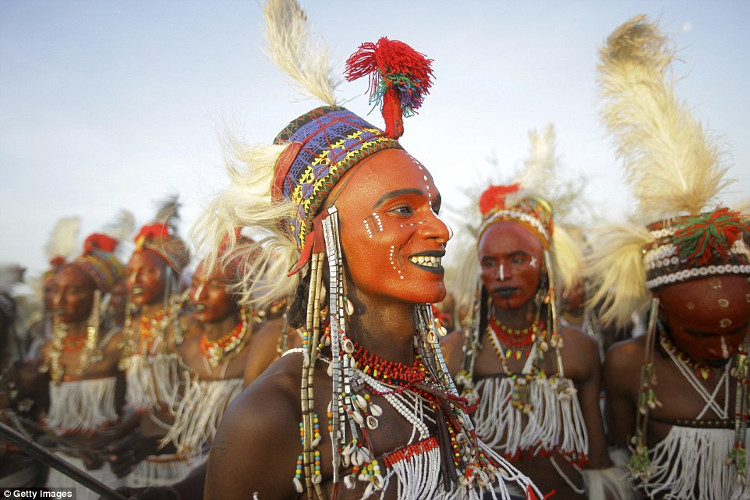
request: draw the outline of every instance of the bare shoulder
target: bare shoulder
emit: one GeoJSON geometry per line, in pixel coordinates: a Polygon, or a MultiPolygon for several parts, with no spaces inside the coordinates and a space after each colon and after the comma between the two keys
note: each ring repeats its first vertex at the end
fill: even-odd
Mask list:
{"type": "Polygon", "coordinates": [[[610,372],[629,371],[634,367],[639,370],[644,358],[645,340],[645,336],[638,337],[629,339],[618,342],[612,345],[607,352],[604,364],[605,370],[610,372]]]}
{"type": "Polygon", "coordinates": [[[585,355],[595,354],[598,358],[598,350],[599,348],[597,340],[576,327],[566,326],[561,329],[560,333],[563,339],[565,347],[570,347],[577,351],[583,351],[585,355]]]}
{"type": "Polygon", "coordinates": [[[261,341],[264,343],[271,341],[276,342],[281,334],[284,322],[283,318],[277,318],[273,319],[270,319],[261,325],[254,334],[255,339],[261,341]]]}
{"type": "Polygon", "coordinates": [[[645,337],[641,336],[616,343],[608,350],[604,364],[604,380],[605,388],[612,396],[616,393],[627,394],[637,392],[639,383],[641,369],[644,359],[645,337]]]}
{"type": "Polygon", "coordinates": [[[287,498],[294,495],[293,479],[295,470],[296,458],[300,451],[299,426],[301,415],[299,390],[301,371],[301,355],[291,355],[277,361],[240,394],[234,399],[224,415],[213,443],[209,460],[206,486],[207,498],[237,499],[246,498],[257,491],[261,498],[287,498]]]}
{"type": "Polygon", "coordinates": [[[579,329],[574,327],[563,327],[560,332],[563,342],[561,353],[563,360],[566,375],[575,380],[579,381],[586,380],[594,376],[598,377],[601,364],[599,350],[599,346],[596,340],[579,329]]]}
{"type": "MultiPolygon", "coordinates": [[[[245,361],[243,377],[246,387],[264,372],[274,361],[278,356],[277,350],[279,337],[282,331],[284,321],[280,318],[267,321],[254,333],[249,344],[249,352],[245,361]]],[[[279,366],[285,366],[284,362],[279,366]]]]}
{"type": "Polygon", "coordinates": [[[102,346],[105,352],[115,352],[121,350],[121,344],[123,340],[123,335],[122,330],[116,330],[118,331],[111,332],[104,346],[102,346]]]}

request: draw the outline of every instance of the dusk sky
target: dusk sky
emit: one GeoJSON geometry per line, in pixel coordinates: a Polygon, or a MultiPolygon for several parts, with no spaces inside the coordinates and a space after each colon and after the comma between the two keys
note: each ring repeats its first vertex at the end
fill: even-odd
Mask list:
{"type": "MultiPolygon", "coordinates": [[[[176,193],[183,204],[181,234],[186,236],[193,221],[214,191],[226,184],[217,137],[227,125],[252,142],[267,143],[292,119],[321,103],[299,98],[263,53],[261,6],[258,1],[75,0],[0,0],[0,264],[19,263],[35,276],[46,268],[45,243],[59,217],[80,216],[80,239],[112,222],[121,209],[132,211],[138,226],[150,222],[159,200],[176,193]]],[[[646,13],[672,35],[681,53],[673,71],[680,80],[675,90],[709,131],[722,137],[730,178],[736,179],[723,198],[730,206],[750,197],[750,1],[550,1],[430,0],[359,2],[348,0],[300,0],[316,32],[326,38],[338,70],[360,43],[386,36],[405,41],[434,60],[435,82],[419,114],[406,120],[402,145],[432,171],[448,211],[464,203],[462,192],[481,178],[502,176],[519,167],[528,152],[528,131],[554,124],[561,171],[588,179],[586,195],[601,215],[616,220],[627,216],[633,205],[621,180],[621,166],[597,116],[596,83],[597,50],[614,28],[636,14],[646,13]],[[492,173],[492,157],[503,171],[492,173]]],[[[338,94],[354,112],[367,115],[366,80],[341,84],[338,94]]],[[[378,112],[368,116],[375,125],[384,126],[378,112]]]]}

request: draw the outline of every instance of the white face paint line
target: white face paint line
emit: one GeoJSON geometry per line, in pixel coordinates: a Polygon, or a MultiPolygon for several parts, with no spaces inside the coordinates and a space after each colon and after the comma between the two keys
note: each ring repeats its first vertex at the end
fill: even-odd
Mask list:
{"type": "Polygon", "coordinates": [[[198,287],[196,289],[193,295],[193,300],[197,302],[205,286],[205,282],[202,281],[198,287]]]}
{"type": "Polygon", "coordinates": [[[374,237],[370,228],[369,223],[368,221],[369,217],[365,219],[364,220],[363,222],[369,237],[370,238],[374,237]]]}
{"type": "Polygon", "coordinates": [[[536,268],[537,267],[537,263],[535,255],[534,257],[533,255],[530,261],[530,265],[532,268],[536,268]]]}
{"type": "Polygon", "coordinates": [[[500,266],[500,280],[503,281],[504,281],[504,267],[502,263],[500,266]]]}
{"type": "Polygon", "coordinates": [[[721,340],[722,356],[724,359],[728,359],[730,357],[728,349],[726,345],[724,336],[721,336],[721,340]]]}
{"type": "Polygon", "coordinates": [[[378,227],[379,232],[382,232],[383,230],[382,222],[378,214],[377,213],[373,213],[372,216],[376,223],[378,227]]]}

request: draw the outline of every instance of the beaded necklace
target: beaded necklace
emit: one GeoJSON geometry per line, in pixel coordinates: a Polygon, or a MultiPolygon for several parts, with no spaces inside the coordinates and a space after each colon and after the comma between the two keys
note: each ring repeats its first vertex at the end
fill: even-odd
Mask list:
{"type": "Polygon", "coordinates": [[[663,325],[659,322],[660,343],[665,350],[671,357],[688,366],[696,375],[704,380],[708,380],[714,373],[714,368],[709,366],[694,359],[676,346],[670,337],[665,331],[663,325]]]}
{"type": "Polygon", "coordinates": [[[67,325],[60,322],[55,321],[53,326],[54,330],[54,336],[50,343],[50,352],[39,368],[40,373],[49,373],[51,380],[56,384],[60,384],[66,372],[66,367],[59,361],[63,352],[75,353],[80,351],[80,362],[77,374],[82,376],[92,363],[100,361],[102,357],[102,353],[98,346],[98,329],[92,325],[87,326],[85,335],[67,337],[67,325]]]}
{"type": "Polygon", "coordinates": [[[416,384],[423,383],[427,377],[427,370],[426,366],[419,355],[415,353],[414,360],[411,366],[398,362],[387,361],[368,351],[359,344],[354,343],[355,348],[352,356],[356,363],[356,367],[364,373],[369,375],[374,379],[384,383],[398,385],[403,389],[408,388],[414,388],[416,384]]]}
{"type": "Polygon", "coordinates": [[[151,315],[141,315],[138,321],[138,327],[137,332],[132,326],[131,314],[127,313],[123,331],[122,354],[122,358],[127,358],[132,355],[141,354],[146,355],[151,352],[156,342],[160,340],[160,336],[164,333],[169,322],[172,318],[172,311],[162,309],[151,315]]]}
{"type": "Polygon", "coordinates": [[[217,367],[220,363],[239,354],[243,349],[247,343],[247,339],[248,326],[246,321],[240,321],[228,334],[215,341],[208,339],[205,330],[202,334],[200,342],[200,350],[203,356],[207,359],[209,364],[213,368],[217,367]]]}
{"type": "Polygon", "coordinates": [[[513,357],[518,361],[522,358],[531,344],[537,340],[538,332],[543,328],[542,321],[536,320],[528,327],[520,330],[508,328],[493,316],[490,316],[488,326],[492,331],[493,335],[490,335],[494,349],[499,353],[501,350],[501,344],[508,347],[500,358],[503,363],[505,359],[513,357]]]}
{"type": "Polygon", "coordinates": [[[75,337],[71,337],[67,336],[61,339],[61,348],[63,352],[77,352],[81,350],[84,346],[86,342],[87,338],[86,334],[75,337]]]}

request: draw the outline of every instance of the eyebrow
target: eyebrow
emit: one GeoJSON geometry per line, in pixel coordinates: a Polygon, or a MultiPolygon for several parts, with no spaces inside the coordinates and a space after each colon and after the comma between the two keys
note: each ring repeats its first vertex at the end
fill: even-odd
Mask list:
{"type": "Polygon", "coordinates": [[[388,192],[383,195],[378,199],[374,205],[374,208],[377,208],[390,199],[402,196],[409,195],[417,195],[421,196],[424,193],[420,190],[415,188],[406,188],[388,192]]]}

